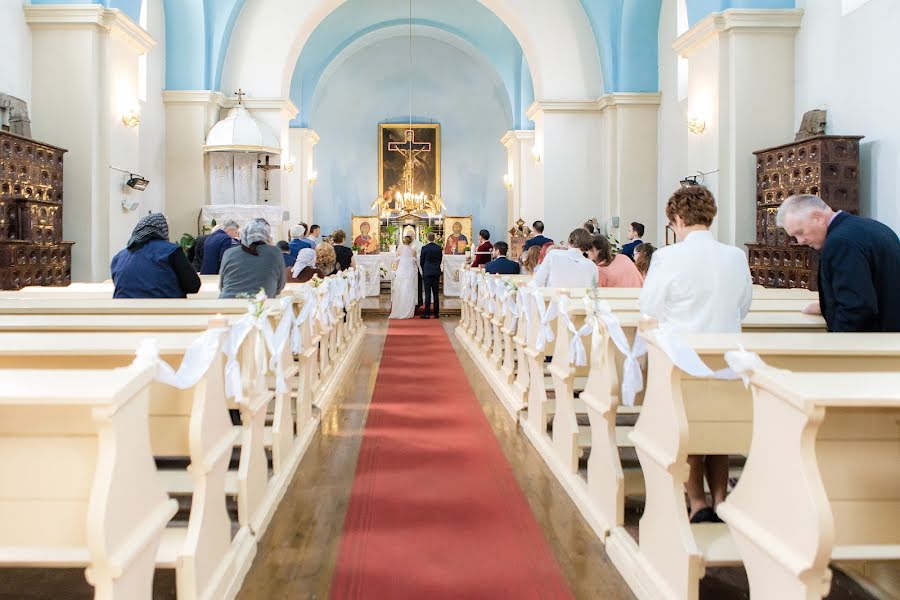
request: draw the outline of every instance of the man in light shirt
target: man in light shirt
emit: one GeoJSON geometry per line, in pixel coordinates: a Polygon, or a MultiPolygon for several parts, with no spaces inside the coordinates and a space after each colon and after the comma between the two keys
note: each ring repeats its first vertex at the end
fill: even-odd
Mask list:
{"type": "Polygon", "coordinates": [[[584,255],[591,246],[591,234],[582,227],[571,232],[568,241],[568,249],[555,249],[548,251],[543,261],[537,268],[534,275],[533,284],[538,287],[577,288],[596,287],[598,274],[596,265],[584,255]]]}
{"type": "MultiPolygon", "coordinates": [[[[641,312],[657,319],[661,325],[672,331],[683,333],[733,333],[741,331],[741,322],[748,313],[752,297],[752,283],[746,256],[741,249],[715,241],[709,229],[717,212],[714,196],[705,187],[696,185],[676,190],[668,202],[665,211],[670,225],[677,235],[678,243],[661,248],[655,252],[640,296],[639,305],[641,312]]],[[[690,471],[686,489],[690,502],[690,522],[720,522],[713,508],[725,499],[728,475],[728,456],[688,456],[690,471]],[[708,506],[703,483],[705,473],[713,501],[713,507],[708,506]]]]}

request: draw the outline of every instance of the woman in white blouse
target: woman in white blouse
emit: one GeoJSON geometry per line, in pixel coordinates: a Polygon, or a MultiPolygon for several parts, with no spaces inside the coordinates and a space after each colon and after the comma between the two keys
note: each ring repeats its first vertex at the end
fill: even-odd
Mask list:
{"type": "MultiPolygon", "coordinates": [[[[714,196],[706,187],[696,185],[676,190],[668,201],[665,212],[679,242],[659,249],[654,254],[640,297],[639,305],[642,313],[655,318],[671,331],[686,333],[733,333],[741,331],[741,322],[748,313],[752,297],[752,283],[746,256],[741,249],[715,241],[709,229],[717,212],[714,196]]],[[[686,484],[690,505],[691,522],[720,522],[713,508],[725,499],[728,474],[728,456],[689,456],[690,475],[686,484]],[[713,507],[707,504],[703,483],[705,473],[712,497],[713,507]]]]}

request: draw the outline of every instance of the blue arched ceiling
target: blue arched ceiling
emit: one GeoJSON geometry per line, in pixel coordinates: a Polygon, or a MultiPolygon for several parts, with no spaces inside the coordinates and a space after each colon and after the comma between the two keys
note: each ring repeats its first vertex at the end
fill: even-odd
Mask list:
{"type": "Polygon", "coordinates": [[[37,5],[62,4],[97,4],[108,8],[119,9],[127,15],[136,23],[140,23],[141,8],[143,0],[32,0],[31,4],[37,5]]]}
{"type": "MultiPolygon", "coordinates": [[[[527,107],[533,100],[533,90],[521,47],[511,32],[495,15],[476,0],[415,0],[412,25],[442,31],[457,37],[477,50],[496,70],[508,93],[515,127],[525,127],[523,105],[527,107]],[[528,73],[527,81],[523,79],[523,71],[528,73]]],[[[362,38],[387,28],[395,28],[409,23],[408,0],[348,0],[333,12],[316,28],[303,48],[292,77],[291,98],[301,111],[291,125],[304,127],[308,125],[311,102],[318,84],[327,67],[346,49],[362,38]]]]}
{"type": "Polygon", "coordinates": [[[692,26],[709,14],[713,12],[719,12],[731,8],[758,9],[782,9],[795,8],[795,0],[687,0],[687,8],[689,25],[692,26]]]}

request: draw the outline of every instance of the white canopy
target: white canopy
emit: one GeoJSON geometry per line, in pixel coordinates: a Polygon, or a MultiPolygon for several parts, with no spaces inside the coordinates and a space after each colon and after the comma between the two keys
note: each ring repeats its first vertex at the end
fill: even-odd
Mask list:
{"type": "Polygon", "coordinates": [[[203,152],[239,152],[273,154],[280,154],[280,147],[277,137],[264,125],[255,120],[243,105],[239,104],[230,110],[226,117],[214,125],[207,137],[203,152]]]}

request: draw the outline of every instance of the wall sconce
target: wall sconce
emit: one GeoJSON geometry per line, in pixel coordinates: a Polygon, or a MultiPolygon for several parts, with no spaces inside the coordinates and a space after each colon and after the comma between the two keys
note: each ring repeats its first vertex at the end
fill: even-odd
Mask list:
{"type": "Polygon", "coordinates": [[[295,169],[295,163],[293,162],[289,162],[285,163],[283,168],[285,172],[292,173],[295,169]]]}
{"type": "Polygon", "coordinates": [[[136,127],[140,122],[141,118],[141,114],[139,109],[130,109],[125,111],[122,115],[122,121],[124,125],[130,128],[136,127]]]}
{"type": "Polygon", "coordinates": [[[542,160],[542,150],[536,145],[531,148],[531,157],[536,163],[540,163],[542,160]]]}
{"type": "Polygon", "coordinates": [[[503,179],[504,185],[507,190],[511,190],[513,187],[513,182],[512,177],[508,174],[504,174],[503,179]]]}
{"type": "Polygon", "coordinates": [[[314,170],[309,173],[308,181],[310,185],[315,185],[317,181],[318,177],[318,172],[314,170]]]}
{"type": "Polygon", "coordinates": [[[705,130],[706,126],[705,120],[697,115],[689,114],[688,117],[688,131],[693,134],[698,135],[702,134],[705,130]]]}

